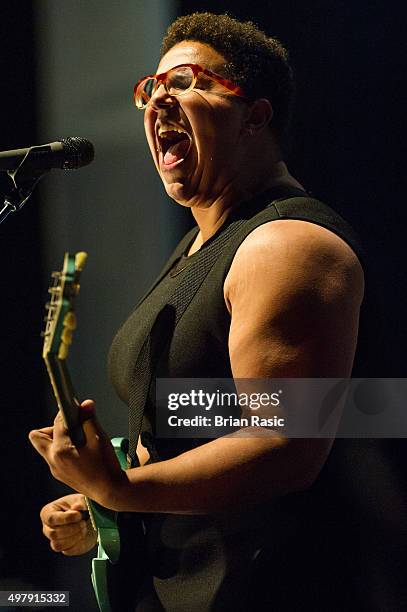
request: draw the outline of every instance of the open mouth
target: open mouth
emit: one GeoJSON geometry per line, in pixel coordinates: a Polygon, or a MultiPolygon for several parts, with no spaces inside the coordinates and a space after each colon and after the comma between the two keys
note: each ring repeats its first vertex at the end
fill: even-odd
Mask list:
{"type": "Polygon", "coordinates": [[[158,136],[159,150],[162,156],[162,165],[166,168],[172,167],[180,163],[185,159],[189,152],[191,147],[192,141],[189,135],[185,130],[171,126],[171,129],[159,127],[158,136]]]}

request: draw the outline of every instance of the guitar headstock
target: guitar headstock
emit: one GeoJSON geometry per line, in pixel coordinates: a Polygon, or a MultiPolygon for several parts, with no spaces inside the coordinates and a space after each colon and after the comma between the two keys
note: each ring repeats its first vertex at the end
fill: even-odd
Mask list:
{"type": "Polygon", "coordinates": [[[81,273],[85,264],[87,257],[86,252],[79,252],[74,255],[69,253],[65,253],[62,271],[52,272],[53,283],[48,290],[51,296],[50,301],[45,305],[48,311],[46,319],[46,327],[43,333],[44,338],[43,351],[43,355],[44,359],[50,355],[56,357],[60,360],[64,360],[68,357],[69,347],[72,342],[73,331],[76,327],[76,318],[74,310],[74,301],[79,292],[80,286],[79,282],[81,273]]]}

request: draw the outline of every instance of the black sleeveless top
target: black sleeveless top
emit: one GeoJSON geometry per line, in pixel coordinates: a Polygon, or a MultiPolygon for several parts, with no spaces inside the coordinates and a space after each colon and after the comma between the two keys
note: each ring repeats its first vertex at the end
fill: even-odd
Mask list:
{"type": "MultiPolygon", "coordinates": [[[[256,584],[256,575],[262,575],[259,567],[264,551],[278,545],[272,518],[278,513],[279,533],[290,529],[290,516],[284,499],[284,512],[279,511],[279,503],[254,507],[249,510],[212,515],[198,516],[153,514],[146,518],[146,534],[151,580],[146,583],[136,610],[167,610],[171,612],[248,611],[253,608],[255,590],[257,609],[269,609],[261,598],[262,585],[256,584]]],[[[277,187],[242,205],[228,221],[238,218],[246,221],[219,257],[195,295],[175,329],[168,349],[156,364],[155,376],[179,378],[232,378],[228,350],[230,316],[224,301],[223,285],[237,249],[250,232],[260,225],[276,219],[294,219],[307,221],[325,227],[342,238],[361,259],[361,249],[353,230],[340,216],[327,206],[298,189],[277,187]]],[[[133,369],[145,338],[159,313],[182,279],[186,269],[197,264],[207,248],[224,230],[226,224],[191,257],[186,255],[198,231],[195,227],[180,242],[152,287],[118,332],[112,344],[109,356],[109,375],[120,398],[128,404],[133,369]]],[[[157,439],[153,451],[154,460],[173,457],[203,441],[157,439]]],[[[154,432],[154,394],[152,390],[146,409],[143,428],[154,432]]]]}

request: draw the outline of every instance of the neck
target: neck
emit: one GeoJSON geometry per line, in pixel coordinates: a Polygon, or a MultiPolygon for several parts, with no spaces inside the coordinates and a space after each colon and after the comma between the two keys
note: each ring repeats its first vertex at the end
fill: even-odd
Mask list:
{"type": "Polygon", "coordinates": [[[243,202],[249,201],[258,195],[276,186],[289,186],[303,189],[302,185],[290,174],[284,161],[277,161],[272,167],[267,169],[265,176],[257,177],[257,180],[248,182],[244,185],[233,182],[228,183],[220,193],[212,199],[201,200],[192,204],[191,209],[192,213],[200,231],[190,250],[189,254],[196,252],[210,237],[214,235],[233,211],[243,202]]]}

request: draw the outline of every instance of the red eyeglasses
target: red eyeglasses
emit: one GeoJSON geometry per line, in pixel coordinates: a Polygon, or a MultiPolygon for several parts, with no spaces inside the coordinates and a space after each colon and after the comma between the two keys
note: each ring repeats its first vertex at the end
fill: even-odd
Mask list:
{"type": "Polygon", "coordinates": [[[185,94],[192,90],[195,86],[199,75],[203,74],[212,80],[218,83],[233,94],[242,98],[246,98],[244,90],[239,86],[219,75],[197,64],[181,64],[170,69],[163,73],[144,77],[134,86],[134,99],[137,108],[144,109],[157,89],[162,84],[169,95],[173,96],[177,96],[185,94]]]}

